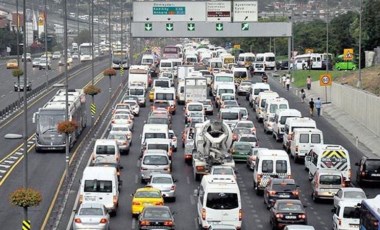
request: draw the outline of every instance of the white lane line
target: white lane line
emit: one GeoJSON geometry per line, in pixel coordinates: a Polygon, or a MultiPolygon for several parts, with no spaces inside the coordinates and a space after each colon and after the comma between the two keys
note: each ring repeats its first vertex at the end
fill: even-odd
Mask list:
{"type": "Polygon", "coordinates": [[[7,168],[7,169],[11,167],[8,165],[4,165],[0,164],[0,167],[7,168]]]}
{"type": "Polygon", "coordinates": [[[186,178],[187,184],[190,184],[190,179],[188,175],[186,178]]]}
{"type": "Polygon", "coordinates": [[[6,160],[3,162],[10,164],[14,164],[14,161],[6,160]]]}
{"type": "Polygon", "coordinates": [[[8,157],[11,159],[19,159],[19,157],[13,156],[8,157]]]}
{"type": "Polygon", "coordinates": [[[132,220],[131,227],[131,229],[135,229],[136,221],[134,217],[132,220]]]}
{"type": "Polygon", "coordinates": [[[23,152],[16,152],[15,154],[19,155],[23,155],[23,152]]]}
{"type": "Polygon", "coordinates": [[[138,175],[135,175],[135,184],[139,183],[138,182],[138,175]]]}
{"type": "Polygon", "coordinates": [[[192,205],[195,205],[195,200],[193,195],[190,195],[190,201],[192,205]]]}
{"type": "Polygon", "coordinates": [[[0,170],[0,173],[4,173],[3,174],[7,172],[6,170],[0,170]]]}
{"type": "Polygon", "coordinates": [[[199,227],[198,222],[196,217],[194,220],[195,225],[195,229],[199,229],[199,227]]]}

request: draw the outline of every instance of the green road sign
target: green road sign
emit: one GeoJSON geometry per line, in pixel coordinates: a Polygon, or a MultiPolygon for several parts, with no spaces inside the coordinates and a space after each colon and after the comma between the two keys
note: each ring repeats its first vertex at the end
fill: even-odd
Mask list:
{"type": "Polygon", "coordinates": [[[245,22],[243,23],[241,23],[241,30],[244,31],[248,31],[249,29],[249,23],[245,22]]]}
{"type": "Polygon", "coordinates": [[[195,23],[187,23],[187,30],[190,31],[195,31],[195,23]]]}
{"type": "Polygon", "coordinates": [[[223,31],[223,23],[216,23],[216,31],[223,31]]]}
{"type": "Polygon", "coordinates": [[[174,27],[173,23],[166,23],[166,30],[169,31],[173,31],[174,27]]]}
{"type": "Polygon", "coordinates": [[[145,23],[145,31],[152,31],[152,23],[145,23]]]}

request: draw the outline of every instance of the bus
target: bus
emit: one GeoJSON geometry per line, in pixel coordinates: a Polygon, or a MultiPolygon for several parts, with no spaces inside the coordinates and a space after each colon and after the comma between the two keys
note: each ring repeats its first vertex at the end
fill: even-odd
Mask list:
{"type": "MultiPolygon", "coordinates": [[[[332,54],[320,53],[309,53],[307,54],[297,55],[294,60],[294,63],[292,67],[293,68],[297,70],[304,69],[308,69],[321,70],[326,68],[326,62],[331,63],[332,61],[332,54]]],[[[331,69],[331,64],[329,64],[329,69],[331,69]]]]}
{"type": "Polygon", "coordinates": [[[380,230],[380,195],[377,195],[375,198],[371,199],[366,199],[361,202],[360,209],[360,225],[359,229],[362,230],[380,230]]]}
{"type": "Polygon", "coordinates": [[[129,67],[128,64],[128,55],[126,50],[124,49],[114,49],[112,52],[112,68],[116,69],[120,69],[122,66],[125,70],[126,69],[129,67]]]}
{"type": "Polygon", "coordinates": [[[93,59],[92,54],[92,44],[90,43],[82,43],[79,47],[79,59],[81,62],[86,61],[91,61],[93,59]]]}
{"type": "Polygon", "coordinates": [[[66,90],[61,89],[42,107],[38,109],[38,111],[33,114],[32,122],[36,125],[35,151],[40,152],[44,150],[65,151],[66,147],[66,137],[58,132],[57,128],[59,123],[66,120],[73,121],[77,124],[77,128],[73,133],[69,134],[70,148],[73,146],[86,126],[87,115],[86,108],[86,101],[83,89],[68,89],[68,118],[66,118],[66,90]]]}
{"type": "Polygon", "coordinates": [[[181,48],[177,46],[173,45],[167,45],[169,46],[165,46],[163,50],[163,56],[162,54],[163,59],[182,59],[183,57],[181,52],[181,48]]]}

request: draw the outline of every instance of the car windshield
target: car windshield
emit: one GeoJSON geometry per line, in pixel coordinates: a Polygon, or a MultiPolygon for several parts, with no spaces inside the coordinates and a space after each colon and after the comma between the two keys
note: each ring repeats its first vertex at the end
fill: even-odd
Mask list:
{"type": "Polygon", "coordinates": [[[168,151],[170,147],[168,144],[156,144],[156,143],[154,144],[152,143],[147,145],[147,149],[156,149],[168,151]]]}
{"type": "Polygon", "coordinates": [[[254,127],[253,123],[249,122],[242,122],[244,123],[239,123],[238,122],[237,127],[252,128],[254,127]]]}
{"type": "Polygon", "coordinates": [[[103,212],[101,208],[81,208],[79,212],[79,215],[83,216],[84,215],[92,215],[90,216],[97,215],[103,215],[103,212]]]}
{"type": "Polygon", "coordinates": [[[213,209],[234,209],[239,207],[238,198],[238,194],[236,193],[211,193],[211,192],[207,194],[206,207],[213,209]]]}
{"type": "Polygon", "coordinates": [[[167,138],[165,133],[145,133],[145,139],[156,138],[167,138]]]}
{"type": "Polygon", "coordinates": [[[252,136],[245,136],[241,137],[239,141],[244,142],[257,142],[257,141],[256,137],[252,136]]]}
{"type": "Polygon", "coordinates": [[[367,160],[365,164],[366,171],[367,170],[380,170],[380,160],[367,160]]]}
{"type": "Polygon", "coordinates": [[[251,134],[251,130],[250,129],[241,127],[241,128],[236,129],[235,128],[234,133],[241,134],[251,134]]]}
{"type": "Polygon", "coordinates": [[[244,151],[244,150],[247,151],[251,151],[251,146],[250,144],[246,144],[240,143],[241,144],[236,144],[235,146],[235,150],[244,151]]]}
{"type": "Polygon", "coordinates": [[[124,126],[112,126],[111,131],[111,132],[114,131],[118,132],[117,131],[125,132],[129,131],[129,130],[128,126],[122,127],[124,126]]]}
{"type": "Polygon", "coordinates": [[[189,105],[188,108],[189,111],[202,111],[203,107],[202,105],[189,105]]]}
{"type": "Polygon", "coordinates": [[[297,189],[296,185],[295,184],[291,184],[287,183],[284,182],[284,183],[273,184],[272,187],[273,190],[278,191],[293,191],[297,189]]]}
{"type": "Polygon", "coordinates": [[[221,119],[226,120],[238,120],[239,118],[239,113],[233,112],[223,112],[221,115],[221,119]]]}
{"type": "Polygon", "coordinates": [[[161,198],[161,193],[158,191],[140,191],[136,192],[136,193],[134,197],[137,198],[161,198]]]}
{"type": "Polygon", "coordinates": [[[156,184],[172,184],[172,178],[168,177],[154,177],[151,179],[151,183],[156,184]]]}
{"type": "Polygon", "coordinates": [[[119,133],[121,134],[115,133],[111,133],[109,134],[107,139],[112,139],[124,141],[127,139],[126,135],[119,133]]]}
{"type": "Polygon", "coordinates": [[[167,165],[169,164],[168,159],[167,157],[159,155],[149,155],[144,157],[143,162],[144,165],[167,165]]]}

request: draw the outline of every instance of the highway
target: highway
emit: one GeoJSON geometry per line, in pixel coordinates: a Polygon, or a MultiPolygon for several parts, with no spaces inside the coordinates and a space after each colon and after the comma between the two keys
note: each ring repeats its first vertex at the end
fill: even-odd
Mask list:
{"type": "MultiPolygon", "coordinates": [[[[139,162],[140,146],[139,141],[143,125],[149,111],[149,107],[140,109],[140,116],[135,118],[135,126],[133,134],[133,144],[129,155],[122,156],[121,163],[124,168],[121,175],[121,179],[123,183],[121,190],[119,207],[117,216],[111,218],[111,229],[137,229],[137,221],[131,217],[130,206],[131,208],[131,195],[138,188],[145,185],[140,183],[139,174],[139,162]]],[[[194,181],[191,166],[185,164],[183,156],[183,150],[179,142],[178,152],[174,154],[173,163],[173,176],[178,180],[177,185],[177,201],[165,203],[175,212],[176,228],[180,230],[198,229],[196,218],[196,200],[192,193],[199,183],[194,181]]],[[[263,198],[255,194],[252,183],[252,172],[243,164],[237,164],[237,174],[238,182],[242,197],[243,213],[243,229],[270,229],[269,220],[269,213],[263,203],[263,198]]],[[[301,193],[301,201],[307,206],[308,222],[318,230],[331,229],[332,225],[332,213],[331,215],[332,204],[328,202],[314,203],[311,199],[311,187],[307,177],[307,173],[304,169],[303,164],[295,164],[291,159],[292,173],[294,178],[300,187],[301,193]]],[[[351,162],[351,167],[355,176],[356,170],[354,163],[358,161],[362,154],[343,134],[323,117],[314,117],[317,123],[317,127],[323,131],[324,135],[325,143],[338,144],[342,145],[350,152],[351,162]]],[[[279,84],[278,79],[270,78],[269,82],[273,90],[289,100],[290,107],[300,110],[304,115],[308,115],[308,108],[306,103],[301,103],[300,98],[284,90],[279,84]]],[[[73,206],[79,185],[80,174],[73,186],[70,200],[60,222],[59,229],[70,229],[67,223],[72,215],[73,206]]],[[[281,149],[281,143],[275,142],[272,136],[263,133],[262,124],[258,124],[254,119],[256,125],[260,148],[261,147],[281,149]]],[[[173,119],[173,126],[175,132],[179,138],[184,127],[182,111],[183,106],[177,106],[177,113],[173,119]]],[[[379,189],[369,188],[364,188],[369,197],[373,197],[378,193],[379,189]]],[[[244,97],[240,97],[239,101],[242,106],[250,107],[244,97]]],[[[253,110],[249,108],[251,120],[254,115],[253,110]]],[[[104,122],[108,125],[109,119],[109,115],[104,122]]],[[[354,176],[352,181],[355,182],[354,176]]],[[[103,133],[102,129],[99,133],[103,133]]]]}

